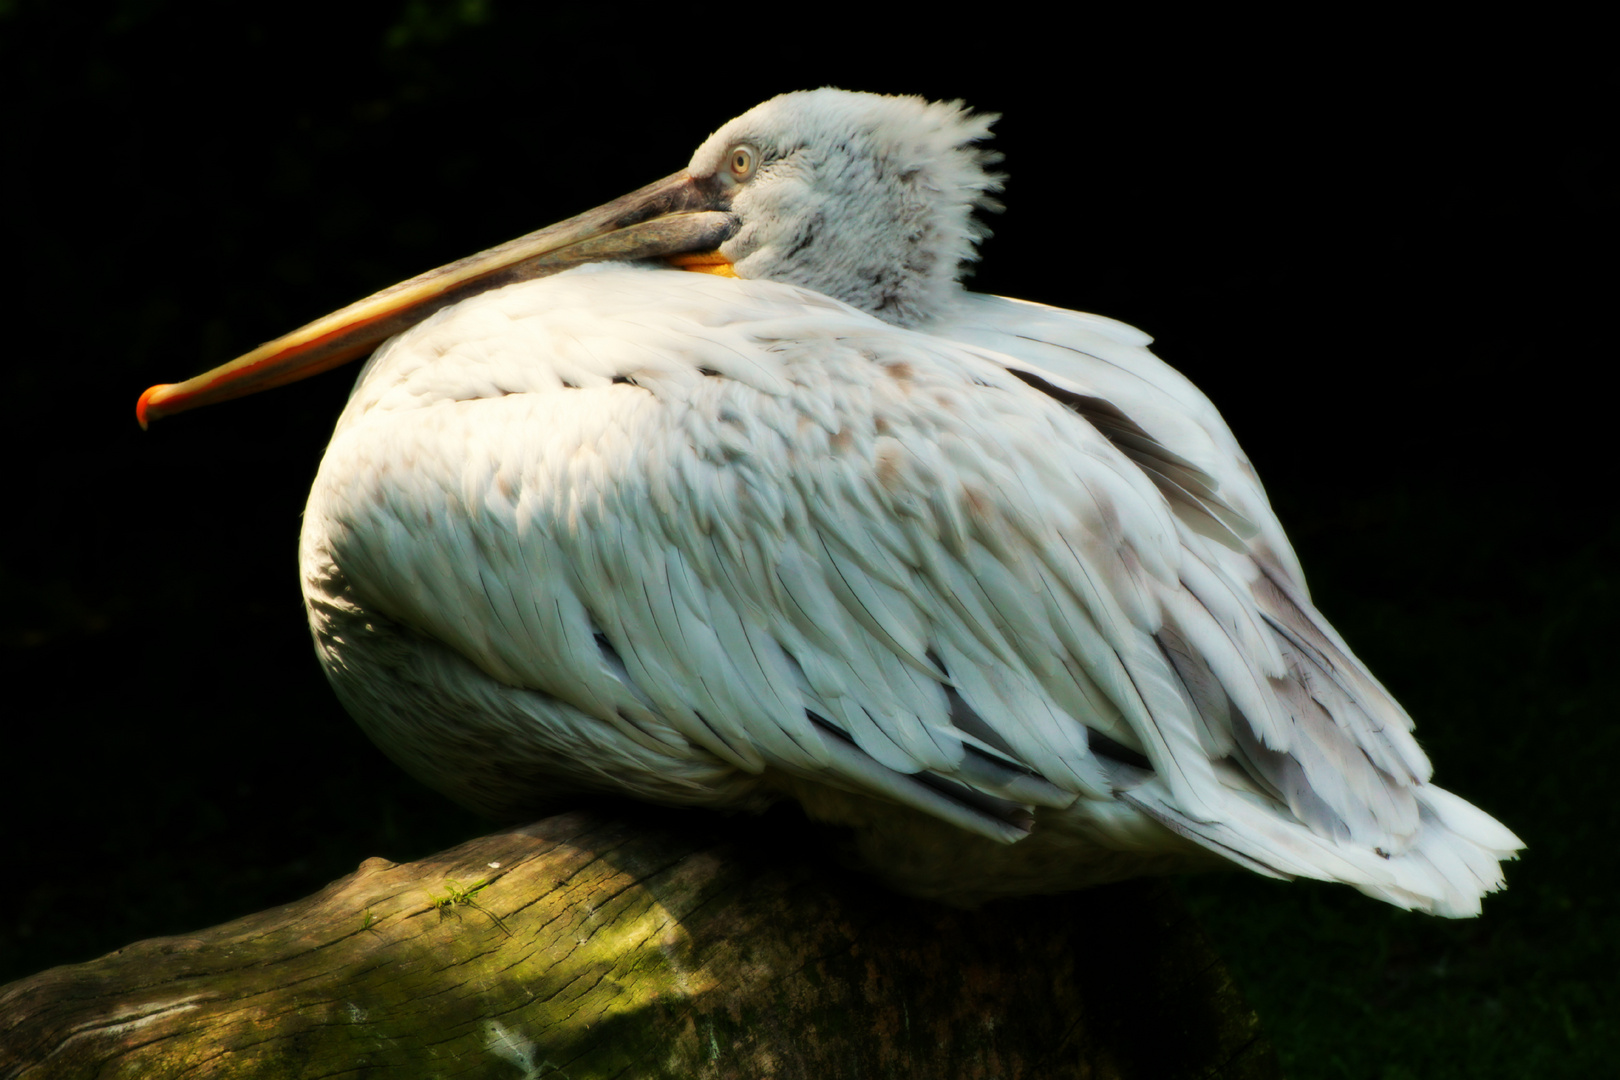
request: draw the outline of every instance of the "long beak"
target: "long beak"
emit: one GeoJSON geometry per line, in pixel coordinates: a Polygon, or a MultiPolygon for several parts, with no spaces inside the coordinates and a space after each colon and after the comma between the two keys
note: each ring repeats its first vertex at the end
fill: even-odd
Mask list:
{"type": "Polygon", "coordinates": [[[697,180],[682,171],[598,208],[392,286],[264,345],[230,362],[184,382],[153,386],[138,399],[137,418],[143,428],[152,420],[279,386],[331,369],[366,354],[388,338],[403,331],[445,307],[484,291],[551,274],[590,261],[641,259],[713,250],[737,230],[736,217],[724,211],[713,184],[697,180]]]}

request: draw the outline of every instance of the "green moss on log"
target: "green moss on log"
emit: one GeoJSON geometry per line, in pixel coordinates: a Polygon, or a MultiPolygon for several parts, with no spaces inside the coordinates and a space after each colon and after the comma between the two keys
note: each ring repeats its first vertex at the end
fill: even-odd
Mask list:
{"type": "Polygon", "coordinates": [[[37,1078],[305,1076],[656,1078],[989,1078],[1276,1077],[1278,1068],[1249,1011],[1189,917],[1156,885],[1128,885],[1078,895],[1007,902],[970,913],[896,896],[803,850],[813,835],[775,823],[725,822],[698,815],[663,815],[657,828],[638,818],[575,813],[473,841],[409,866],[374,859],[313,897],[190,936],[142,942],[87,964],[53,969],[0,990],[0,1075],[37,1078]]]}

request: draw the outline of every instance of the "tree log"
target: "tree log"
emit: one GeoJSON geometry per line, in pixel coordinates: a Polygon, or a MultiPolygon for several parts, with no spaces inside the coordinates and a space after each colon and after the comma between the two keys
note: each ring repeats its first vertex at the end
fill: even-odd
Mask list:
{"type": "Polygon", "coordinates": [[[744,822],[669,811],[650,821],[634,813],[581,811],[478,839],[406,866],[374,858],[312,897],[188,936],[143,941],[88,963],[52,969],[0,989],[0,1077],[335,1077],[377,1073],[393,1077],[932,1078],[1270,1078],[1280,1073],[1251,1013],[1191,919],[1161,884],[1135,883],[1078,894],[995,903],[973,913],[894,895],[817,853],[813,833],[775,817],[744,822]]]}

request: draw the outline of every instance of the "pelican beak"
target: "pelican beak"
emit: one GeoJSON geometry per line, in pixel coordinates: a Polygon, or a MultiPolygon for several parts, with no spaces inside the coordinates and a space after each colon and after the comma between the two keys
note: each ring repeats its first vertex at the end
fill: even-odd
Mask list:
{"type": "Polygon", "coordinates": [[[371,352],[377,345],[448,306],[484,291],[558,272],[586,262],[670,257],[710,271],[721,261],[708,255],[737,230],[737,218],[726,211],[715,183],[694,179],[684,170],[598,208],[399,283],[266,344],[230,362],[184,382],[152,386],[139,398],[136,417],[144,430],[151,420],[280,386],[330,369],[371,352]]]}

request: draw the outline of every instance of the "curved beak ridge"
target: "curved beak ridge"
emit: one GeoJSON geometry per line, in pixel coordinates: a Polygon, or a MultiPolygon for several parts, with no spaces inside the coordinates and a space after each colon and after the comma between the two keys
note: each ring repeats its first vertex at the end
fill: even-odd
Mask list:
{"type": "Polygon", "coordinates": [[[377,345],[448,306],[485,291],[549,275],[586,262],[653,258],[714,250],[737,230],[737,218],[726,211],[714,185],[693,178],[684,170],[595,209],[396,284],[259,347],[228,363],[179,384],[162,384],[148,388],[137,403],[137,419],[144,429],[152,420],[279,386],[331,369],[372,351],[377,345]]]}

